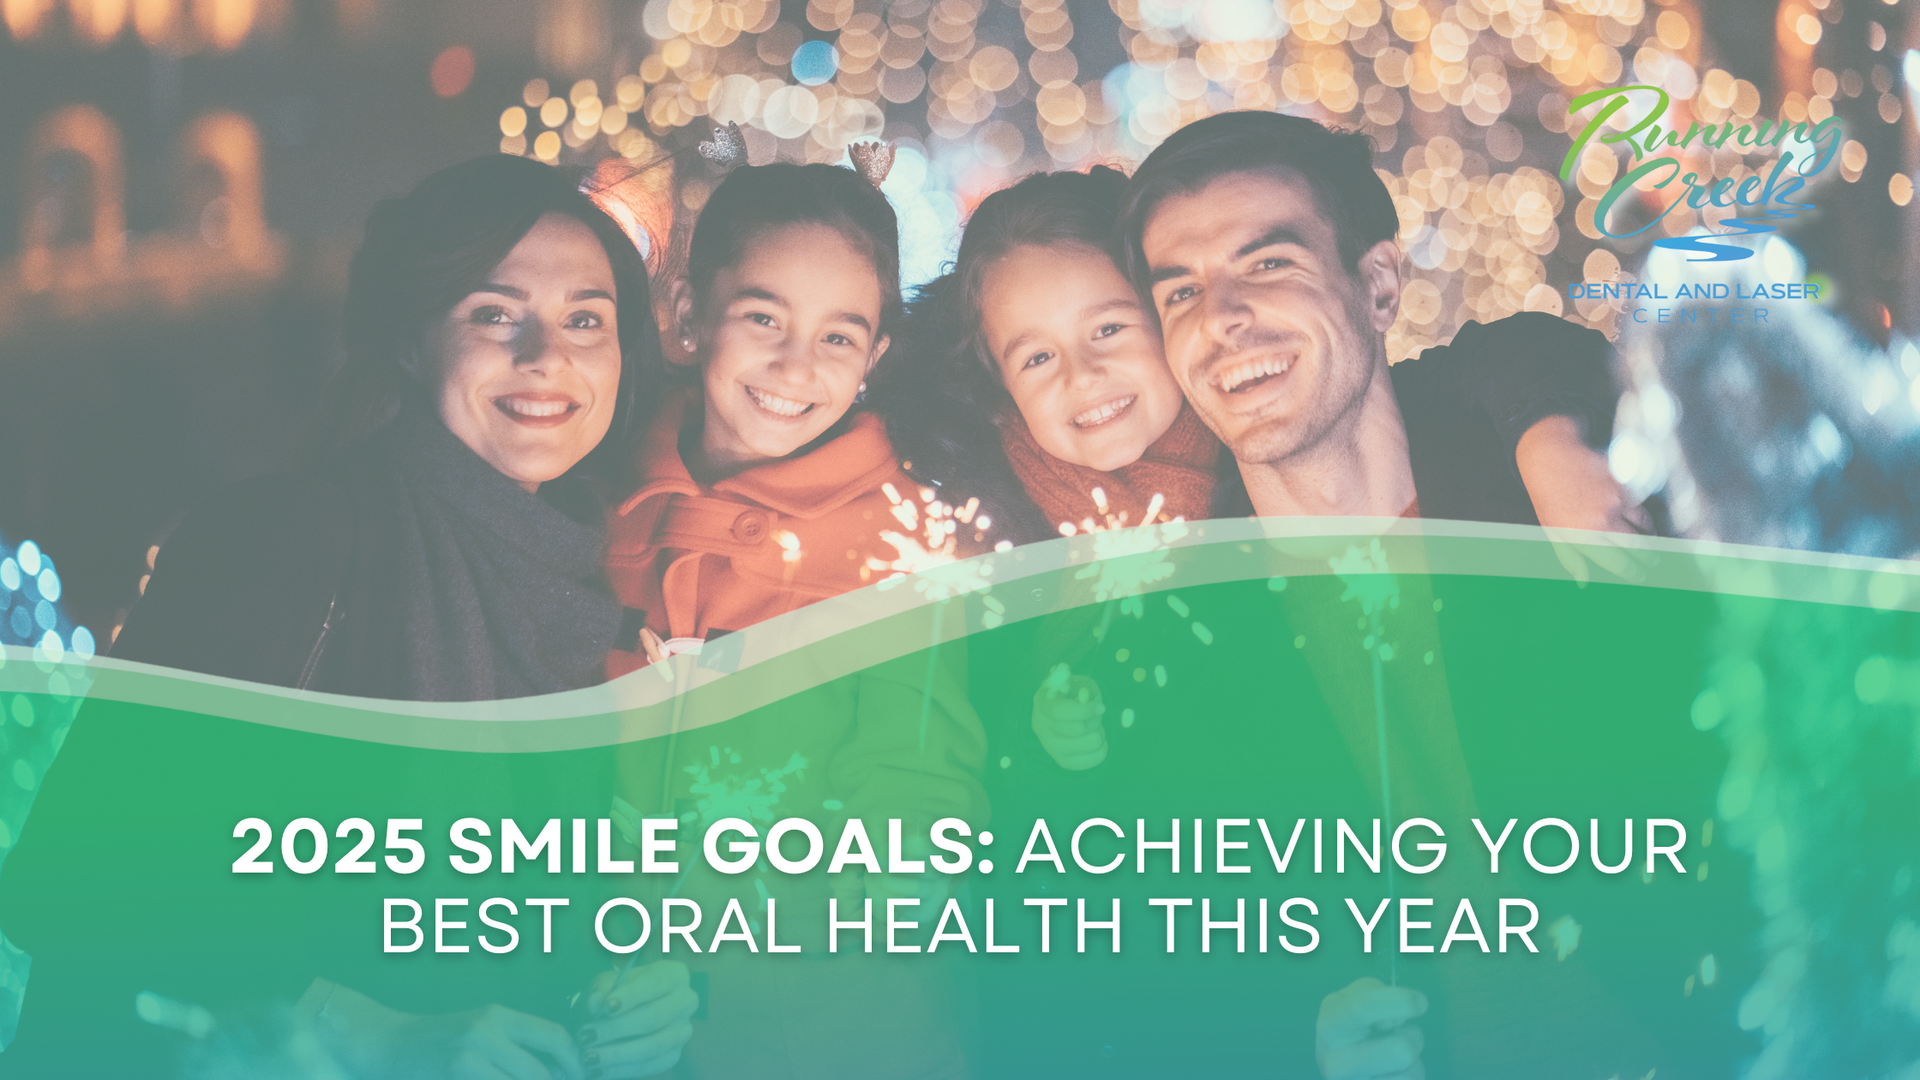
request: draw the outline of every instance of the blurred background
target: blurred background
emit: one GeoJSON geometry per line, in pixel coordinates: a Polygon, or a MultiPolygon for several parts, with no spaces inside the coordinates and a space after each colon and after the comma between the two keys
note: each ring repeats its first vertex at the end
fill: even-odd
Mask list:
{"type": "MultiPolygon", "coordinates": [[[[1632,242],[1601,241],[1593,207],[1629,161],[1615,146],[1591,142],[1563,184],[1571,98],[1604,85],[1656,84],[1674,97],[1665,127],[1757,117],[1844,121],[1845,145],[1808,191],[1821,210],[1788,225],[1791,255],[1771,264],[1824,282],[1821,320],[1806,341],[1845,341],[1855,368],[1826,412],[1788,409],[1780,440],[1848,438],[1847,416],[1920,408],[1920,353],[1904,344],[1920,319],[1920,246],[1912,241],[1916,152],[1910,0],[441,0],[0,0],[0,489],[0,536],[59,566],[56,597],[7,588],[8,613],[55,599],[66,614],[26,639],[88,625],[103,651],[143,584],[154,547],[188,507],[221,484],[291,463],[329,371],[345,268],[368,210],[445,164],[498,151],[638,176],[619,189],[629,225],[663,274],[719,172],[690,150],[722,122],[742,125],[752,160],[845,161],[849,142],[884,137],[900,147],[886,190],[902,217],[907,285],[938,275],[970,208],[991,191],[1031,171],[1135,163],[1177,126],[1223,109],[1281,109],[1368,131],[1398,203],[1412,278],[1389,348],[1395,360],[1450,336],[1464,321],[1546,309],[1614,333],[1620,305],[1565,298],[1567,284],[1643,273],[1649,240],[1715,224],[1681,208],[1632,242]]],[[[1717,176],[1751,176],[1775,159],[1724,148],[1688,162],[1717,176]]],[[[1675,396],[1647,413],[1656,424],[1717,403],[1675,396]]],[[[1676,472],[1667,467],[1639,477],[1651,489],[1676,472]]],[[[1700,394],[1737,393],[1707,378],[1700,394]]],[[[1846,467],[1831,454],[1808,468],[1846,467]]]]}

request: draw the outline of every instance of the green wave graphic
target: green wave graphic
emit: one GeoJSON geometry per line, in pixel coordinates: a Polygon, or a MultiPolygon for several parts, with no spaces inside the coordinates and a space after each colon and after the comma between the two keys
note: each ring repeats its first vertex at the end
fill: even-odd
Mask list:
{"type": "Polygon", "coordinates": [[[928,568],[814,604],[728,636],[725,656],[682,655],[601,686],[536,698],[454,704],[389,701],[296,691],[103,658],[51,657],[37,649],[0,646],[0,691],[130,702],[335,737],[411,748],[513,753],[601,748],[724,722],[828,681],[993,627],[1103,602],[1222,582],[1366,572],[1575,581],[1572,566],[1586,566],[1584,578],[1611,587],[1670,589],[1898,611],[1920,611],[1920,564],[1708,542],[1599,534],[1479,523],[1369,518],[1275,518],[1218,520],[1084,534],[928,568]],[[1603,569],[1631,558],[1629,578],[1603,569]]]}

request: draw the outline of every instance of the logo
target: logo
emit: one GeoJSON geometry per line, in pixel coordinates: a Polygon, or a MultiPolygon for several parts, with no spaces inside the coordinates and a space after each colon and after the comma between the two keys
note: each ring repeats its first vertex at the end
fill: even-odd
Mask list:
{"type": "Polygon", "coordinates": [[[1734,209],[1737,214],[1723,222],[1725,231],[1708,236],[1661,237],[1653,246],[1695,253],[1687,261],[1730,261],[1751,258],[1756,250],[1725,239],[1776,232],[1773,222],[1788,220],[1816,208],[1814,203],[1794,200],[1809,179],[1821,173],[1836,154],[1842,139],[1839,117],[1831,116],[1817,123],[1759,120],[1708,125],[1692,121],[1685,135],[1661,125],[1672,99],[1658,86],[1636,85],[1595,90],[1579,96],[1569,104],[1569,116],[1602,101],[1606,103],[1574,140],[1560,170],[1563,183],[1571,178],[1582,152],[1600,129],[1631,104],[1652,105],[1626,129],[1598,135],[1602,143],[1627,143],[1636,163],[1598,201],[1594,215],[1595,228],[1611,239],[1629,239],[1657,226],[1683,201],[1697,211],[1711,206],[1734,209]],[[1697,172],[1682,172],[1681,151],[1688,150],[1696,137],[1704,150],[1720,150],[1731,144],[1749,154],[1775,148],[1780,154],[1764,177],[1702,179],[1697,172]],[[1614,234],[1607,225],[1614,204],[1644,180],[1655,180],[1647,191],[1664,192],[1673,187],[1673,196],[1654,218],[1631,231],[1614,234]]]}

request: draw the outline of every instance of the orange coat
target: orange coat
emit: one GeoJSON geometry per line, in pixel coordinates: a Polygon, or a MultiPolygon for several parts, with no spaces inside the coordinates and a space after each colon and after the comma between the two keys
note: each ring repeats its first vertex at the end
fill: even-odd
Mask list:
{"type": "MultiPolygon", "coordinates": [[[[901,468],[879,417],[858,414],[847,432],[809,453],[757,466],[705,488],[693,480],[679,452],[680,433],[702,408],[698,388],[683,388],[670,394],[642,445],[640,489],[613,512],[609,530],[608,575],[623,605],[645,612],[645,624],[663,638],[705,638],[713,632],[737,630],[816,601],[855,590],[890,575],[907,550],[939,547],[926,536],[927,510],[934,497],[901,468]]],[[[958,555],[985,551],[985,534],[948,516],[958,533],[958,555]]],[[[644,653],[615,652],[608,663],[611,678],[646,664],[644,653]]]]}
{"type": "MultiPolygon", "coordinates": [[[[705,488],[693,480],[678,450],[681,433],[702,407],[697,387],[671,394],[642,445],[642,486],[611,517],[608,573],[617,595],[663,638],[704,638],[715,630],[737,630],[884,578],[902,556],[899,544],[927,546],[926,511],[933,498],[905,475],[877,417],[859,415],[846,433],[805,455],[761,465],[705,488]]],[[[987,737],[966,693],[964,642],[947,642],[928,658],[910,655],[812,686],[774,708],[620,748],[621,796],[647,816],[681,816],[683,838],[699,838],[711,819],[741,812],[722,792],[776,792],[765,810],[748,812],[763,829],[782,816],[809,816],[833,840],[847,818],[860,817],[877,844],[886,844],[887,818],[902,818],[910,835],[949,815],[985,827],[989,811],[981,780],[987,737]]],[[[708,933],[729,897],[745,897],[757,919],[757,887],[781,900],[781,940],[803,943],[803,957],[674,955],[710,977],[708,1007],[675,1075],[768,1077],[795,1080],[886,1080],[967,1075],[951,988],[941,963],[893,964],[858,955],[826,956],[823,914],[830,894],[857,912],[864,883],[855,875],[754,873],[735,879],[707,870],[696,859],[674,889],[703,905],[708,933]]],[[[607,665],[613,678],[647,664],[644,653],[614,651],[607,665]]]]}

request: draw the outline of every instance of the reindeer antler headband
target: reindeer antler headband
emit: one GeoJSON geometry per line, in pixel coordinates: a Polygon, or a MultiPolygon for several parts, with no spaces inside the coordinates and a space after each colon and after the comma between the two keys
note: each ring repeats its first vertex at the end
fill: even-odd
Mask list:
{"type": "Polygon", "coordinates": [[[850,145],[848,151],[855,168],[876,190],[880,189],[892,166],[895,158],[895,148],[891,143],[879,142],[863,142],[850,145]]]}

